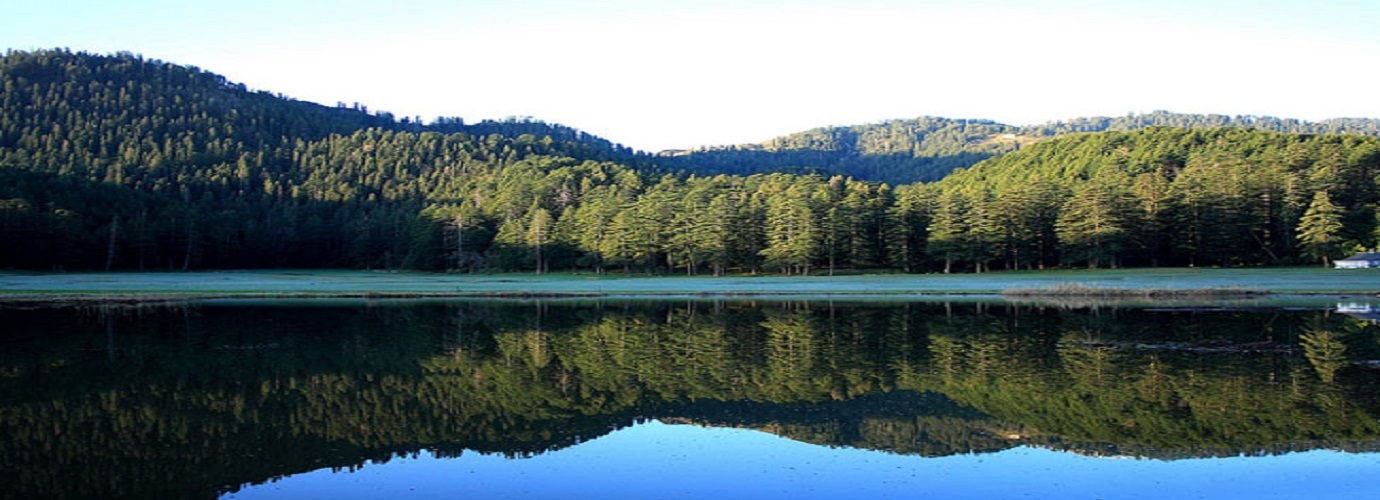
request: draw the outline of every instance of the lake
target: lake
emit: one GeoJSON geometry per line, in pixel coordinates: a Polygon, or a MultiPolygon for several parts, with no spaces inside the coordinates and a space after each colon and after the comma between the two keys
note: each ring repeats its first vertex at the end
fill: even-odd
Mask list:
{"type": "Polygon", "coordinates": [[[1020,304],[967,297],[960,301],[660,300],[207,300],[155,305],[16,306],[0,308],[0,438],[0,498],[761,498],[1376,498],[1380,488],[1380,300],[1360,298],[1339,304],[1243,302],[1190,305],[1020,304]]]}

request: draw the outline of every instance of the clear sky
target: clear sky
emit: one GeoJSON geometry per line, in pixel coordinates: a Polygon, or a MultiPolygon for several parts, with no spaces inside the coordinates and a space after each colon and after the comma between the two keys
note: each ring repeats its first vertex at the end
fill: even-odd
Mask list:
{"type": "Polygon", "coordinates": [[[1154,111],[1266,115],[1314,120],[1336,117],[1380,117],[1380,0],[969,0],[965,1],[889,0],[570,0],[237,0],[6,0],[0,11],[0,47],[24,50],[58,47],[101,53],[128,51],[175,63],[198,66],[254,88],[330,105],[355,102],[400,116],[460,116],[469,121],[522,115],[572,126],[639,149],[653,150],[752,142],[820,126],[857,124],[921,116],[991,119],[1019,126],[1082,116],[1154,111]]]}

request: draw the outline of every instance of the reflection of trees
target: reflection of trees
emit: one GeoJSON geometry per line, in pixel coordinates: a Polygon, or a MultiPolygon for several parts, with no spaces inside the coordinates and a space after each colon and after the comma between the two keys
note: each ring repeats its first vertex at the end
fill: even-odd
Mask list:
{"type": "MultiPolygon", "coordinates": [[[[1380,429],[1357,405],[1373,409],[1376,401],[1371,377],[1354,379],[1358,385],[1339,390],[1307,380],[1290,379],[1288,375],[1303,359],[1280,354],[1233,353],[1226,350],[1203,351],[1144,348],[1148,345],[1189,345],[1210,340],[1227,346],[1273,341],[1271,335],[1300,330],[1315,313],[1268,317],[1240,314],[1175,314],[1149,319],[1134,311],[1121,311],[1114,315],[1078,315],[1053,330],[1043,321],[1045,331],[1067,331],[1058,342],[1020,343],[1007,340],[996,371],[976,369],[973,362],[991,356],[990,335],[979,331],[963,334],[959,328],[930,338],[930,377],[915,386],[931,387],[993,415],[1072,440],[1118,443],[1121,447],[1152,446],[1161,449],[1192,449],[1195,442],[1204,450],[1255,447],[1268,450],[1276,443],[1340,438],[1371,439],[1380,429]],[[1103,321],[1110,316],[1120,321],[1103,321]]],[[[1009,333],[1019,339],[1023,335],[1018,327],[1009,333]]]]}
{"type": "Polygon", "coordinates": [[[1160,360],[1158,354],[1151,354],[1144,368],[1143,375],[1139,377],[1135,387],[1138,397],[1143,400],[1157,403],[1168,411],[1178,407],[1181,400],[1175,392],[1174,379],[1160,360]]]}
{"type": "Polygon", "coordinates": [[[1130,310],[1112,313],[1033,308],[792,304],[629,304],[591,308],[540,306],[535,327],[531,307],[488,302],[410,307],[239,310],[207,308],[107,317],[29,311],[0,313],[14,340],[0,360],[0,458],[7,470],[24,471],[1,492],[37,492],[66,483],[90,496],[147,493],[186,487],[173,496],[330,465],[348,465],[422,448],[492,452],[522,456],[571,445],[643,418],[670,418],[767,429],[805,441],[932,455],[996,449],[1018,443],[1084,450],[1096,442],[1161,454],[1234,453],[1377,439],[1375,374],[1343,369],[1341,330],[1364,339],[1346,319],[1283,311],[1276,317],[1180,315],[1171,318],[1130,310]],[[1217,336],[1237,345],[1257,340],[1268,320],[1276,336],[1300,334],[1303,356],[1137,349],[1134,345],[1217,336]]]}
{"type": "Polygon", "coordinates": [[[964,367],[963,350],[964,346],[960,341],[948,336],[938,336],[931,339],[929,347],[932,354],[932,365],[936,373],[942,377],[944,382],[952,382],[956,376],[962,373],[964,367]]]}
{"type": "Polygon", "coordinates": [[[1120,351],[1111,347],[1093,344],[1093,334],[1087,331],[1066,334],[1058,349],[1058,355],[1066,373],[1080,386],[1088,390],[1100,390],[1120,375],[1116,372],[1122,367],[1120,351]]]}
{"type": "Polygon", "coordinates": [[[817,338],[820,329],[811,324],[809,313],[805,311],[773,311],[766,312],[762,325],[767,333],[766,340],[767,364],[764,382],[774,400],[794,400],[805,399],[818,395],[820,391],[818,376],[826,375],[815,371],[815,364],[818,353],[817,338]]]}
{"type": "Polygon", "coordinates": [[[1334,382],[1337,372],[1348,363],[1345,355],[1346,347],[1340,340],[1338,335],[1330,329],[1310,328],[1298,337],[1303,348],[1305,357],[1312,366],[1323,383],[1330,384],[1334,382]]]}

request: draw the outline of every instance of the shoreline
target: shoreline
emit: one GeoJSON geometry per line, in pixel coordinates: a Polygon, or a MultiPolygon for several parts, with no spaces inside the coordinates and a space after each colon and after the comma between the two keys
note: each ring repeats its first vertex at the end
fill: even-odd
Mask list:
{"type": "Polygon", "coordinates": [[[1254,302],[1301,300],[1371,300],[1380,298],[1380,294],[1336,291],[1279,293],[1257,292],[1239,294],[1129,295],[1119,296],[1021,293],[1017,295],[980,291],[864,292],[838,292],[834,293],[766,291],[758,292],[556,292],[552,291],[510,292],[479,291],[469,292],[372,292],[319,291],[287,293],[253,292],[78,292],[0,293],[0,307],[38,308],[55,307],[171,305],[212,301],[284,301],[343,300],[360,301],[457,300],[709,300],[746,301],[757,300],[934,302],[939,301],[985,302],[1066,307],[1110,306],[1140,304],[1154,305],[1185,304],[1205,305],[1226,303],[1243,304],[1254,302]]]}
{"type": "Polygon", "coordinates": [[[44,304],[148,304],[230,299],[259,300],[300,300],[323,299],[376,300],[510,299],[517,300],[641,299],[654,300],[710,299],[735,300],[781,299],[786,300],[867,300],[922,301],[948,298],[1005,302],[1175,302],[1273,301],[1296,298],[1373,301],[1380,293],[1380,269],[1347,271],[1296,267],[1290,268],[1149,268],[1102,270],[1008,271],[978,274],[962,274],[799,276],[638,276],[566,274],[446,274],[344,270],[237,270],[192,272],[34,273],[0,271],[0,305],[29,306],[44,304]]]}

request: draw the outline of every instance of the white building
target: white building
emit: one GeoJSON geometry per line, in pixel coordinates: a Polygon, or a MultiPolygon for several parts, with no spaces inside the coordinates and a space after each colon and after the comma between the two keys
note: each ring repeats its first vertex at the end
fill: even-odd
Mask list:
{"type": "Polygon", "coordinates": [[[1380,252],[1371,251],[1373,252],[1359,252],[1347,258],[1334,261],[1335,268],[1340,269],[1375,268],[1380,268],[1380,252]]]}

